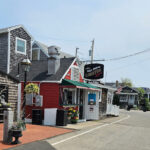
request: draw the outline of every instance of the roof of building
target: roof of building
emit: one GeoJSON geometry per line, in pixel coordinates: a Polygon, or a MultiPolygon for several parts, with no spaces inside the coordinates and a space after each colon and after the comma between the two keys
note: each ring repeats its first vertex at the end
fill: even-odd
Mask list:
{"type": "Polygon", "coordinates": [[[0,70],[0,74],[3,76],[7,76],[7,77],[15,82],[19,83],[19,80],[16,78],[0,70]]]}
{"type": "Polygon", "coordinates": [[[116,93],[116,94],[121,95],[138,95],[138,90],[135,89],[135,88],[127,86],[122,87],[118,88],[117,92],[116,93]]]}
{"type": "Polygon", "coordinates": [[[105,85],[112,86],[112,87],[116,87],[116,83],[114,82],[106,82],[105,85]]]}
{"type": "MultiPolygon", "coordinates": [[[[38,41],[34,41],[33,45],[34,44],[36,43],[44,52],[47,56],[49,56],[48,53],[48,46],[38,41]]],[[[61,51],[60,52],[60,58],[62,58],[67,57],[65,58],[73,57],[73,55],[71,55],[65,52],[61,51]]]]}
{"type": "Polygon", "coordinates": [[[0,33],[4,33],[8,32],[12,30],[14,30],[18,28],[23,28],[28,34],[31,38],[31,39],[35,39],[33,37],[27,30],[23,25],[17,25],[13,26],[5,28],[0,29],[0,33]]]}
{"type": "Polygon", "coordinates": [[[139,93],[138,89],[133,87],[131,88],[138,93],[139,93]]]}
{"type": "Polygon", "coordinates": [[[107,82],[103,85],[108,86],[114,88],[118,88],[122,87],[122,84],[120,83],[118,83],[118,87],[116,87],[116,82],[107,82]]]}
{"type": "Polygon", "coordinates": [[[88,81],[88,83],[89,83],[100,88],[104,89],[113,90],[111,91],[116,91],[117,89],[118,88],[107,85],[102,84],[101,81],[88,81]]]}
{"type": "Polygon", "coordinates": [[[123,86],[125,87],[122,87],[122,90],[127,88],[130,89],[131,89],[131,91],[138,93],[138,90],[136,88],[127,86],[123,86]]]}
{"type": "MultiPolygon", "coordinates": [[[[47,60],[39,61],[41,60],[36,61],[32,61],[32,64],[30,70],[27,75],[27,81],[48,81],[46,82],[55,81],[60,81],[69,68],[75,60],[75,57],[70,57],[72,58],[61,58],[60,61],[60,66],[57,72],[55,73],[57,74],[52,75],[48,75],[48,62],[47,60]]],[[[17,67],[10,73],[14,76],[17,76],[20,81],[24,81],[24,76],[23,72],[20,71],[19,77],[17,74],[18,74],[17,71],[18,73],[18,69],[17,67]]]]}
{"type": "Polygon", "coordinates": [[[100,90],[100,88],[91,84],[87,83],[81,82],[70,80],[64,79],[61,84],[62,85],[70,86],[71,85],[72,86],[73,84],[73,86],[85,88],[92,89],[100,90]]]}

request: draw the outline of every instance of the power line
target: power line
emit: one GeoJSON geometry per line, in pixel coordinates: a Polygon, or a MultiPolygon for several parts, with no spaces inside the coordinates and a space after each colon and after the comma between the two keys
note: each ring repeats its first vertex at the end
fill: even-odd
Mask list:
{"type": "Polygon", "coordinates": [[[143,59],[139,61],[132,63],[120,66],[115,68],[108,71],[108,69],[105,73],[105,77],[104,78],[106,83],[106,79],[109,73],[110,74],[111,73],[112,74],[115,70],[115,72],[119,70],[121,70],[128,67],[128,68],[133,66],[134,65],[138,64],[139,62],[140,64],[146,62],[146,61],[150,61],[150,57],[146,59],[143,59]]]}
{"type": "Polygon", "coordinates": [[[147,49],[145,50],[131,54],[125,56],[119,57],[114,58],[105,60],[106,61],[110,61],[123,59],[134,56],[138,55],[143,53],[150,52],[150,49],[147,49]]]}
{"type": "Polygon", "coordinates": [[[127,67],[130,67],[139,63],[141,63],[139,64],[143,63],[147,61],[150,61],[150,57],[146,59],[145,59],[132,63],[121,66],[110,70],[108,71],[112,73],[112,72],[117,70],[117,71],[121,69],[123,69],[127,67]]]}
{"type": "MultiPolygon", "coordinates": [[[[145,50],[131,54],[119,57],[108,59],[103,59],[93,60],[93,61],[97,62],[95,61],[114,61],[124,59],[130,57],[131,57],[142,54],[143,53],[150,52],[150,49],[147,49],[145,50]]],[[[91,60],[86,60],[83,62],[90,62],[91,60]]]]}

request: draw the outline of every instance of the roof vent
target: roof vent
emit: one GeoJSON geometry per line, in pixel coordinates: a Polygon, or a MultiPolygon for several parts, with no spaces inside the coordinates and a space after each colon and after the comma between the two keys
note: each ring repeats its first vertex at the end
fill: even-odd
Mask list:
{"type": "Polygon", "coordinates": [[[61,55],[60,54],[60,47],[56,46],[51,46],[49,47],[48,48],[48,53],[50,57],[57,56],[61,55]]]}

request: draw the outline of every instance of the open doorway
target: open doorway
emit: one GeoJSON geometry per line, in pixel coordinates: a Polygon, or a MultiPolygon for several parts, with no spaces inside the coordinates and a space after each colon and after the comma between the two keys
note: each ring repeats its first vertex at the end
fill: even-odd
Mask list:
{"type": "Polygon", "coordinates": [[[80,92],[79,103],[79,119],[84,119],[84,93],[83,89],[78,89],[78,92],[80,92]]]}

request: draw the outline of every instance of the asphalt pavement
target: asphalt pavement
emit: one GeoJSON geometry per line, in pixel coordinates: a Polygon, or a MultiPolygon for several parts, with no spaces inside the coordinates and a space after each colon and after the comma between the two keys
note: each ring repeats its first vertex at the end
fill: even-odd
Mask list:
{"type": "Polygon", "coordinates": [[[66,134],[42,141],[39,141],[23,145],[13,148],[10,149],[13,150],[28,150],[32,149],[37,150],[77,150],[127,150],[150,150],[150,116],[150,112],[134,111],[129,111],[121,110],[121,114],[120,117],[115,117],[102,120],[98,121],[93,121],[93,123],[91,123],[87,122],[83,124],[79,124],[76,131],[71,133],[66,134]]]}

